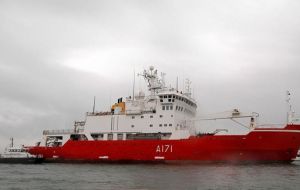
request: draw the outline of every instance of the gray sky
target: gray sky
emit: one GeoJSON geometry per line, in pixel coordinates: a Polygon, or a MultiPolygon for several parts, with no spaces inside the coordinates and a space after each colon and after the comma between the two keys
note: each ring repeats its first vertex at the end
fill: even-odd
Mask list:
{"type": "MultiPolygon", "coordinates": [[[[166,73],[167,82],[174,84],[178,75],[181,88],[183,79],[187,77],[191,79],[198,105],[198,111],[204,113],[219,112],[236,108],[249,112],[255,111],[261,114],[260,123],[284,123],[286,115],[285,92],[289,89],[292,94],[292,102],[296,111],[300,112],[300,53],[300,0],[282,0],[234,0],[230,1],[214,0],[177,1],[153,0],[118,1],[66,0],[30,1],[0,0],[0,148],[7,144],[10,136],[15,137],[18,144],[32,144],[40,138],[43,129],[62,129],[71,127],[74,120],[84,119],[84,113],[91,110],[94,94],[97,98],[96,110],[107,110],[116,98],[130,95],[132,87],[133,70],[139,71],[151,65],[166,73]]],[[[143,87],[143,79],[137,79],[137,89],[143,87]]]]}

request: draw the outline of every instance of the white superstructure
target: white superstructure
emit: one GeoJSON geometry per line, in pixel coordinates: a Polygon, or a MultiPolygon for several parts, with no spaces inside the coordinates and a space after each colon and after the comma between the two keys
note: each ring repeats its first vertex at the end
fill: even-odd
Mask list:
{"type": "Polygon", "coordinates": [[[73,130],[50,130],[44,131],[43,145],[48,146],[62,146],[69,138],[95,140],[126,140],[142,138],[157,139],[185,139],[195,135],[195,128],[193,119],[196,115],[197,105],[196,101],[191,96],[191,90],[188,83],[185,92],[181,92],[171,87],[166,87],[163,72],[160,77],[152,65],[149,70],[145,70],[140,76],[144,77],[148,86],[148,92],[146,96],[144,92],[139,92],[138,95],[118,99],[118,102],[113,105],[110,111],[106,112],[87,112],[85,121],[76,122],[73,130]]]}

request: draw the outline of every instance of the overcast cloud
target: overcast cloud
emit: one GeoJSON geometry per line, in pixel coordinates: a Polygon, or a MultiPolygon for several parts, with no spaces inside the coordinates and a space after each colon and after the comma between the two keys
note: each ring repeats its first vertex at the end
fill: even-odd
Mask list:
{"type": "MultiPolygon", "coordinates": [[[[18,144],[32,144],[40,138],[43,129],[59,129],[70,128],[74,120],[84,119],[85,112],[91,110],[94,94],[97,98],[96,110],[107,110],[116,98],[130,95],[132,87],[133,70],[141,71],[151,65],[166,73],[167,82],[174,85],[178,75],[181,89],[184,78],[191,78],[198,106],[198,111],[202,113],[220,112],[237,108],[247,112],[257,111],[261,114],[260,123],[284,123],[286,116],[285,92],[290,89],[292,96],[292,102],[296,111],[300,112],[300,18],[300,2],[296,0],[234,0],[230,1],[214,0],[177,1],[155,0],[116,1],[84,0],[40,0],[30,1],[0,0],[0,148],[7,144],[10,137],[15,137],[18,144]]],[[[137,79],[137,89],[144,87],[142,79],[137,79]]]]}

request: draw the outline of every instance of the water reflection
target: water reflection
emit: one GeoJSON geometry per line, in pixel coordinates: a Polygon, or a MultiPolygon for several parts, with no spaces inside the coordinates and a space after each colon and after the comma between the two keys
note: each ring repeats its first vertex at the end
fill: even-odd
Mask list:
{"type": "Polygon", "coordinates": [[[213,164],[158,164],[154,165],[148,164],[57,164],[27,165],[0,165],[0,184],[7,184],[1,187],[1,189],[96,189],[293,189],[300,185],[300,163],[286,164],[232,164],[217,163],[213,164]]]}

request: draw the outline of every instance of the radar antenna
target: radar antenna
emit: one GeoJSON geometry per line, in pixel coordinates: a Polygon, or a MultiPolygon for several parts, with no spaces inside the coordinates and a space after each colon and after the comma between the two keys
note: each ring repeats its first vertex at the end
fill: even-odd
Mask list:
{"type": "Polygon", "coordinates": [[[146,80],[148,84],[148,88],[151,93],[151,95],[155,95],[160,88],[161,90],[164,86],[164,75],[162,75],[163,80],[160,80],[158,76],[157,71],[158,70],[154,69],[154,66],[150,66],[149,69],[150,70],[144,70],[142,74],[138,74],[139,76],[143,76],[145,80],[146,80]]]}

